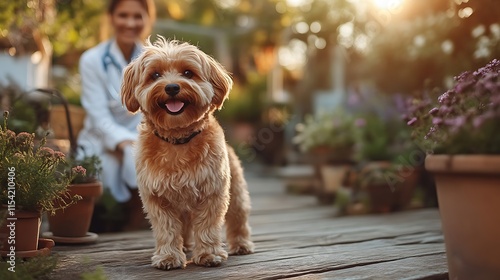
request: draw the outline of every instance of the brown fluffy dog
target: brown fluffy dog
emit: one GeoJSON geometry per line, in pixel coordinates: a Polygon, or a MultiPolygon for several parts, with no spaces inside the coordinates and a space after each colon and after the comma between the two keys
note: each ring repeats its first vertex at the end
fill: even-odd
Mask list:
{"type": "Polygon", "coordinates": [[[253,251],[248,220],[250,201],[240,162],[232,149],[227,146],[222,129],[213,116],[215,110],[220,109],[232,86],[232,80],[220,64],[194,46],[176,41],[169,41],[161,38],[154,43],[147,42],[144,52],[125,69],[121,92],[122,101],[130,112],[141,110],[144,116],[143,123],[138,127],[139,135],[137,146],[136,164],[139,192],[156,240],[156,246],[152,261],[153,266],[162,269],[184,268],[186,264],[186,256],[182,248],[192,249],[194,263],[203,266],[217,266],[229,256],[222,246],[221,229],[225,220],[230,254],[248,254],[253,251]]]}

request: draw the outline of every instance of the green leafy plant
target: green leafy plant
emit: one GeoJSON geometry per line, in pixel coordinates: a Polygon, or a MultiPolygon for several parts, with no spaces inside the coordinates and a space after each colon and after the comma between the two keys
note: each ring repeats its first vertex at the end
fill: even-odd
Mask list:
{"type": "Polygon", "coordinates": [[[372,115],[368,115],[361,118],[356,119],[355,123],[359,128],[356,139],[357,148],[356,155],[356,159],[359,161],[373,161],[390,160],[392,157],[392,151],[390,151],[392,134],[389,130],[389,125],[383,120],[377,116],[372,115]]]}
{"type": "Polygon", "coordinates": [[[31,258],[27,260],[20,258],[16,258],[16,265],[14,274],[7,269],[11,266],[9,263],[0,261],[0,279],[22,280],[41,279],[47,279],[52,271],[56,268],[58,261],[58,255],[51,255],[49,256],[39,256],[31,258]]]}
{"type": "Polygon", "coordinates": [[[428,97],[411,100],[408,109],[407,124],[413,128],[412,136],[425,150],[436,153],[455,154],[500,154],[500,60],[494,59],[485,66],[475,71],[465,72],[455,78],[455,85],[436,99],[428,97]]]}
{"type": "Polygon", "coordinates": [[[310,151],[316,148],[325,148],[332,149],[338,152],[352,150],[353,146],[355,142],[354,131],[355,130],[353,117],[340,111],[333,113],[321,113],[315,116],[306,116],[305,121],[297,125],[297,129],[298,133],[293,140],[295,144],[298,144],[301,151],[306,152],[310,151]]]}
{"type": "Polygon", "coordinates": [[[389,164],[387,165],[379,165],[368,168],[366,167],[361,170],[358,176],[355,185],[363,189],[374,185],[379,185],[395,187],[391,185],[392,180],[391,180],[398,171],[398,167],[394,164],[389,164]]]}
{"type": "MultiPolygon", "coordinates": [[[[72,172],[68,174],[58,171],[60,166],[65,163],[65,155],[61,152],[52,150],[51,148],[45,146],[46,141],[45,137],[40,140],[38,144],[35,144],[35,135],[24,132],[17,134],[7,128],[7,123],[8,113],[4,112],[4,123],[0,130],[0,181],[2,186],[15,185],[15,195],[16,207],[20,209],[36,211],[47,211],[54,214],[55,210],[64,208],[80,199],[79,195],[71,197],[67,192],[67,188],[74,176],[82,171],[83,167],[75,167],[72,172]]],[[[10,200],[8,188],[2,188],[0,195],[0,199],[1,203],[6,204],[10,200]]]]}
{"type": "Polygon", "coordinates": [[[355,157],[358,162],[377,161],[394,161],[403,158],[407,158],[408,151],[413,151],[417,148],[412,144],[409,130],[402,124],[400,119],[387,117],[383,118],[375,114],[366,114],[356,119],[355,124],[358,129],[356,131],[356,148],[355,157]]]}

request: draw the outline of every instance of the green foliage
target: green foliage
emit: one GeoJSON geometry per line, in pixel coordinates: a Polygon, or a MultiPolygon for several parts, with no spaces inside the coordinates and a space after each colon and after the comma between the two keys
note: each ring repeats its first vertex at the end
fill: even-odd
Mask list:
{"type": "Polygon", "coordinates": [[[258,74],[256,72],[248,74],[248,83],[244,86],[237,84],[236,83],[231,92],[227,101],[225,101],[223,108],[216,114],[221,121],[228,122],[258,122],[260,119],[264,109],[263,100],[265,96],[267,83],[266,82],[266,77],[258,74]]]}
{"type": "Polygon", "coordinates": [[[357,139],[357,150],[356,157],[359,161],[366,160],[380,161],[383,160],[389,160],[391,156],[389,149],[390,149],[390,144],[391,133],[388,131],[389,127],[382,119],[377,116],[369,115],[362,119],[358,119],[356,120],[360,127],[357,139]]]}
{"type": "Polygon", "coordinates": [[[58,1],[25,0],[21,1],[2,1],[0,5],[0,36],[10,38],[9,42],[13,43],[18,52],[36,48],[34,44],[26,46],[26,42],[30,42],[34,33],[41,35],[42,37],[47,36],[52,44],[55,55],[60,55],[70,51],[83,50],[97,44],[99,37],[100,15],[104,14],[104,10],[105,1],[78,0],[66,1],[58,1]]]}
{"type": "Polygon", "coordinates": [[[306,152],[310,151],[315,148],[330,148],[336,151],[342,151],[351,150],[355,142],[355,129],[353,117],[350,115],[340,111],[337,111],[333,113],[321,113],[316,116],[306,116],[304,123],[299,124],[297,127],[298,134],[294,138],[294,143],[299,145],[301,151],[306,152]]]}
{"type": "MultiPolygon", "coordinates": [[[[70,197],[67,192],[67,188],[74,175],[69,175],[58,171],[59,166],[65,162],[65,156],[63,153],[56,151],[44,146],[46,139],[43,137],[39,144],[35,145],[35,135],[24,132],[17,134],[7,128],[7,121],[8,113],[4,114],[4,124],[0,129],[0,181],[2,186],[15,185],[15,195],[16,207],[20,209],[36,211],[47,211],[53,213],[55,210],[64,208],[81,198],[78,196],[70,197]]],[[[10,195],[7,188],[2,188],[0,195],[0,202],[6,205],[10,195]]]]}
{"type": "Polygon", "coordinates": [[[87,272],[82,274],[81,277],[82,280],[104,280],[108,279],[105,273],[103,268],[100,266],[98,266],[95,270],[91,272],[87,272]]]}
{"type": "Polygon", "coordinates": [[[373,113],[359,116],[355,123],[358,128],[356,131],[356,159],[361,162],[366,161],[392,161],[402,157],[407,158],[407,152],[417,149],[412,145],[409,131],[401,120],[388,117],[384,118],[373,113]]]}
{"type": "Polygon", "coordinates": [[[56,1],[55,7],[57,15],[52,22],[46,21],[42,27],[45,31],[53,45],[54,53],[58,55],[77,50],[84,50],[96,45],[99,41],[99,31],[101,27],[101,16],[105,14],[105,6],[107,1],[77,0],[69,1],[56,1]]]}
{"type": "Polygon", "coordinates": [[[50,273],[56,268],[58,260],[58,255],[51,255],[49,256],[39,256],[31,258],[27,260],[20,258],[16,258],[16,264],[14,273],[8,270],[10,266],[6,261],[0,261],[0,279],[21,280],[43,279],[47,279],[50,273]]]}

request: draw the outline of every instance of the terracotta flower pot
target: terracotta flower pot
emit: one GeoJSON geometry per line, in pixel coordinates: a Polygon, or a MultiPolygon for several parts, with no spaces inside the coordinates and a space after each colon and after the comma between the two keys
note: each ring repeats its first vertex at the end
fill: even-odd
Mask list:
{"type": "Polygon", "coordinates": [[[346,181],[349,172],[352,166],[346,164],[342,165],[340,164],[338,165],[324,165],[320,167],[321,178],[321,182],[320,186],[317,191],[317,196],[320,203],[324,204],[328,204],[333,203],[336,194],[339,189],[343,186],[346,181]]]}
{"type": "MultiPolygon", "coordinates": [[[[30,211],[16,210],[14,216],[6,216],[9,218],[17,218],[17,220],[5,220],[0,228],[0,239],[2,247],[0,250],[4,251],[8,251],[11,246],[15,246],[15,251],[32,251],[37,250],[38,244],[41,221],[41,213],[36,211],[30,211]],[[15,230],[13,231],[15,238],[15,244],[9,244],[9,236],[12,234],[9,225],[12,222],[15,226],[15,230]]],[[[6,206],[2,206],[2,208],[6,208],[6,206]]]]}
{"type": "Polygon", "coordinates": [[[500,279],[500,224],[498,218],[500,211],[500,156],[480,155],[431,155],[426,158],[426,169],[433,173],[435,179],[444,234],[450,279],[500,279]]]}
{"type": "Polygon", "coordinates": [[[48,217],[50,229],[53,235],[59,237],[84,237],[87,233],[89,229],[94,208],[95,199],[102,194],[102,186],[101,182],[94,182],[96,183],[74,184],[69,186],[70,196],[79,195],[83,198],[76,203],[62,210],[58,210],[55,215],[50,215],[48,217]]]}
{"type": "Polygon", "coordinates": [[[394,204],[393,209],[397,211],[407,209],[410,205],[416,189],[419,183],[420,179],[422,175],[422,169],[419,167],[411,167],[411,170],[408,176],[404,176],[402,182],[396,185],[396,188],[395,192],[396,196],[394,204]]]}

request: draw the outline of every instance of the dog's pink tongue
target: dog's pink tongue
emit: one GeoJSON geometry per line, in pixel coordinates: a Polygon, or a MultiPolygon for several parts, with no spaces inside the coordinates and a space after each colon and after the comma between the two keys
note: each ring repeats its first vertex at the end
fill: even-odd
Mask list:
{"type": "Polygon", "coordinates": [[[168,100],[165,104],[168,110],[174,113],[178,112],[183,108],[184,104],[184,102],[177,100],[168,100]]]}

